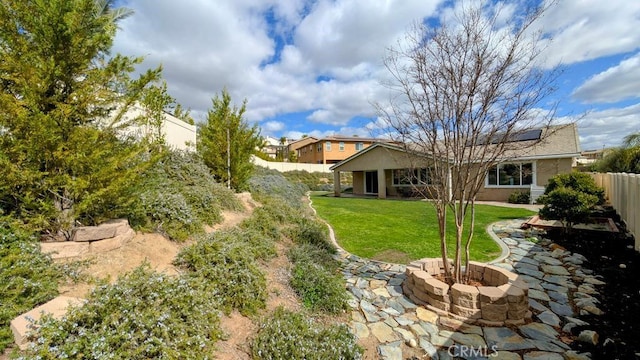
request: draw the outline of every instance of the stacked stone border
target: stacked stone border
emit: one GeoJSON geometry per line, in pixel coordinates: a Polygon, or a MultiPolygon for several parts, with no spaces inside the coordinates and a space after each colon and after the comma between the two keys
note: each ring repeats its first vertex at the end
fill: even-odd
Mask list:
{"type": "Polygon", "coordinates": [[[518,279],[517,275],[499,267],[471,261],[467,269],[470,273],[470,279],[487,284],[483,286],[475,286],[458,283],[451,286],[435,278],[444,274],[443,259],[427,259],[411,262],[406,269],[406,279],[402,286],[404,292],[412,301],[437,313],[470,323],[478,323],[489,326],[520,325],[531,319],[532,314],[528,309],[528,284],[518,279]]]}

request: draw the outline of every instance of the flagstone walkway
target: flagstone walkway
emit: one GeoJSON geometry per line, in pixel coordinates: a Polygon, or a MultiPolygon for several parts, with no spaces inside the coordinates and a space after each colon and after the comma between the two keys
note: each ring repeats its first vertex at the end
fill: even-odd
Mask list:
{"type": "Polygon", "coordinates": [[[405,266],[363,259],[339,249],[342,268],[351,297],[349,302],[352,310],[350,327],[358,338],[374,337],[379,341],[378,352],[381,359],[402,360],[409,347],[420,348],[433,359],[522,359],[526,360],[543,359],[547,360],[590,359],[590,354],[573,352],[567,344],[573,341],[598,342],[597,334],[589,330],[582,330],[577,337],[570,334],[573,327],[588,328],[588,324],[579,319],[580,315],[602,313],[598,306],[598,286],[604,283],[583,265],[586,260],[582,255],[569,252],[543,238],[543,234],[533,230],[521,230],[520,226],[524,219],[495,223],[491,228],[495,239],[503,244],[503,255],[493,264],[518,273],[521,279],[528,283],[531,321],[520,326],[500,327],[478,326],[437,314],[414,303],[403,295],[401,286],[405,278],[405,266]]]}

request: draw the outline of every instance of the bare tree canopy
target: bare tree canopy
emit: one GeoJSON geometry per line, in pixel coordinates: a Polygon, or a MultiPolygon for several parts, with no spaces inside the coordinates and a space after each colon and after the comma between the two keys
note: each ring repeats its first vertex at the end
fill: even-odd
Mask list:
{"type": "Polygon", "coordinates": [[[453,211],[456,225],[456,251],[453,261],[453,269],[446,268],[446,276],[453,282],[461,281],[462,243],[465,239],[465,261],[469,261],[468,252],[474,225],[474,204],[476,195],[483,185],[487,171],[501,161],[507,160],[513,151],[533,146],[544,138],[548,131],[534,133],[534,129],[549,129],[555,106],[548,110],[541,110],[541,106],[555,90],[554,84],[559,69],[546,70],[541,67],[543,34],[535,29],[535,23],[543,14],[546,8],[532,7],[515,11],[512,6],[498,5],[488,1],[461,2],[435,25],[425,22],[416,23],[397,46],[389,49],[384,62],[392,78],[387,84],[392,93],[389,104],[376,104],[379,115],[385,121],[394,139],[404,144],[408,153],[421,154],[420,158],[428,160],[432,182],[426,189],[436,208],[440,224],[441,249],[444,262],[448,263],[446,228],[447,211],[453,211]],[[470,211],[470,224],[465,232],[465,218],[470,211]]]}

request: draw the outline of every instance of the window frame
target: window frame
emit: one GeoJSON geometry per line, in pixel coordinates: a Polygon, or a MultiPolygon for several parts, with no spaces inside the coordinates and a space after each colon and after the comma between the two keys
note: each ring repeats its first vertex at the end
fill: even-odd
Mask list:
{"type": "Polygon", "coordinates": [[[345,142],[339,142],[339,151],[345,151],[345,142]]]}
{"type": "Polygon", "coordinates": [[[357,142],[355,145],[355,149],[356,151],[360,151],[364,149],[364,143],[362,142],[357,142]]]}
{"type": "Polygon", "coordinates": [[[431,179],[432,178],[428,176],[429,172],[429,168],[401,168],[397,169],[392,169],[392,186],[397,187],[403,187],[424,186],[433,185],[431,179]],[[401,171],[404,172],[403,177],[407,180],[402,181],[396,174],[401,171]],[[426,176],[426,181],[422,178],[426,176]],[[411,176],[407,175],[412,172],[411,176]]]}
{"type": "Polygon", "coordinates": [[[499,163],[497,164],[487,171],[485,178],[485,188],[528,188],[532,185],[537,184],[537,165],[536,161],[522,161],[518,162],[511,162],[499,163]],[[500,168],[506,165],[515,165],[519,166],[519,178],[520,183],[511,185],[509,184],[501,184],[500,177],[501,172],[500,168]],[[529,184],[523,184],[523,180],[527,177],[523,172],[523,166],[530,164],[531,168],[531,180],[529,184]],[[490,184],[489,179],[491,170],[495,171],[495,184],[490,184]]]}
{"type": "Polygon", "coordinates": [[[327,152],[331,151],[331,141],[326,141],[325,144],[325,149],[327,152]]]}

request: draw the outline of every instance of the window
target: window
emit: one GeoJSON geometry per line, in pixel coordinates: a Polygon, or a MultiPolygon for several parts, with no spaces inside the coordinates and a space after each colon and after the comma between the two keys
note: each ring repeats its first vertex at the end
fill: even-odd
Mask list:
{"type": "Polygon", "coordinates": [[[527,186],[533,184],[533,163],[510,163],[508,164],[500,164],[491,168],[487,175],[487,185],[492,186],[527,186]]]}
{"type": "Polygon", "coordinates": [[[318,153],[322,152],[322,143],[318,143],[317,146],[317,151],[318,153]]]}
{"type": "Polygon", "coordinates": [[[429,173],[430,173],[429,169],[425,168],[418,169],[397,169],[393,170],[393,185],[398,186],[423,185],[431,184],[429,173]]]}
{"type": "Polygon", "coordinates": [[[330,141],[326,141],[325,146],[326,151],[331,151],[331,143],[330,141]]]}
{"type": "Polygon", "coordinates": [[[364,148],[364,144],[361,142],[359,142],[355,144],[355,147],[356,151],[359,151],[363,149],[364,148]]]}
{"type": "Polygon", "coordinates": [[[339,142],[339,151],[344,151],[345,149],[345,143],[343,142],[339,142]]]}

